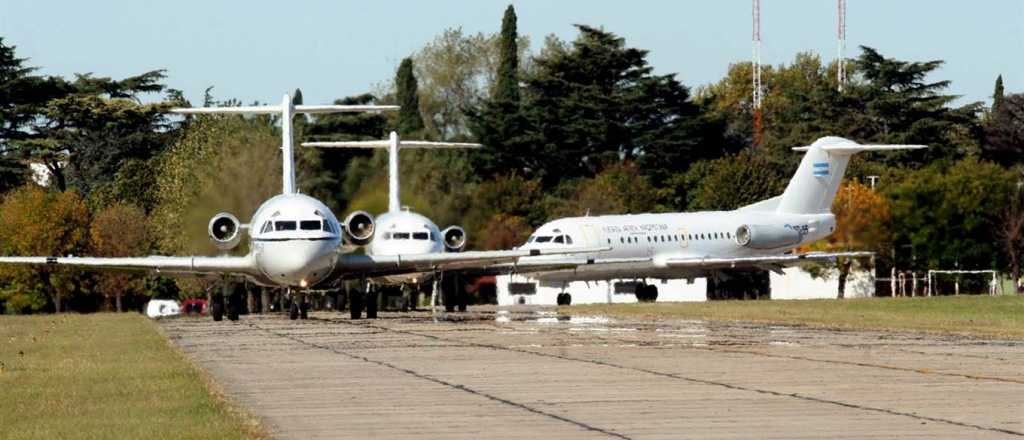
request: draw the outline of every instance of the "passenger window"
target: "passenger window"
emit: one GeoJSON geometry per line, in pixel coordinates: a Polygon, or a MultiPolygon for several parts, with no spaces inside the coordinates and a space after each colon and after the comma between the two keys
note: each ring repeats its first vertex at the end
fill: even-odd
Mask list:
{"type": "Polygon", "coordinates": [[[303,220],[305,221],[300,221],[299,225],[301,230],[321,230],[322,226],[320,220],[303,220]]]}
{"type": "Polygon", "coordinates": [[[393,234],[393,238],[397,240],[401,240],[404,239],[406,240],[410,238],[410,234],[406,232],[397,232],[393,234]]]}
{"type": "Polygon", "coordinates": [[[623,237],[620,237],[620,244],[625,242],[623,237]]]}
{"type": "Polygon", "coordinates": [[[559,236],[555,238],[553,242],[556,243],[564,243],[564,236],[559,236]]]}
{"type": "Polygon", "coordinates": [[[413,233],[413,239],[418,240],[428,240],[429,236],[430,235],[426,232],[415,232],[417,233],[413,233]]]}
{"type": "Polygon", "coordinates": [[[296,221],[276,221],[275,224],[275,231],[287,231],[296,230],[296,221]]]}
{"type": "Polygon", "coordinates": [[[729,232],[727,232],[726,235],[728,239],[729,239],[733,238],[731,237],[731,233],[729,232]]]}

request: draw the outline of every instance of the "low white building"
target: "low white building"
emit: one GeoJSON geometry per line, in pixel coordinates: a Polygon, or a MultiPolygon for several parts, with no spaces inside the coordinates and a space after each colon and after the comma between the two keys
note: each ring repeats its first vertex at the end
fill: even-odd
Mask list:
{"type": "MultiPolygon", "coordinates": [[[[522,304],[529,305],[556,305],[557,295],[563,292],[570,293],[573,304],[618,303],[637,303],[634,293],[634,280],[621,280],[590,282],[571,282],[563,290],[561,285],[546,285],[524,275],[503,275],[496,277],[497,301],[499,306],[522,304]]],[[[834,269],[827,270],[823,276],[816,278],[804,270],[795,267],[784,269],[784,275],[770,273],[771,299],[821,299],[836,298],[838,290],[838,271],[834,269]]],[[[703,277],[691,280],[679,279],[671,280],[647,279],[642,281],[657,286],[658,290],[657,302],[707,301],[707,281],[703,277]]],[[[874,296],[874,275],[869,271],[853,271],[847,281],[846,298],[874,296]]]]}

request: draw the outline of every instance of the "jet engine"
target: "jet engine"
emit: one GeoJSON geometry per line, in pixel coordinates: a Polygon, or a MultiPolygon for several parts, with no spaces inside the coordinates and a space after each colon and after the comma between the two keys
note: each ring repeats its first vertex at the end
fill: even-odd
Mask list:
{"type": "Polygon", "coordinates": [[[364,245],[370,242],[373,236],[375,229],[375,224],[372,215],[364,211],[356,211],[347,216],[343,224],[347,241],[356,245],[364,245]]]}
{"type": "Polygon", "coordinates": [[[447,250],[451,252],[460,252],[465,248],[467,241],[466,233],[463,228],[456,226],[450,226],[443,231],[442,232],[442,239],[447,250]]]}
{"type": "Polygon", "coordinates": [[[737,243],[742,246],[754,249],[772,249],[799,244],[802,239],[805,232],[802,233],[799,226],[795,227],[790,225],[781,226],[771,225],[742,225],[736,230],[735,239],[737,243]]]}
{"type": "Polygon", "coordinates": [[[235,216],[229,213],[223,212],[214,216],[210,221],[208,227],[208,234],[211,240],[218,249],[223,250],[230,250],[236,247],[240,243],[242,234],[241,233],[243,226],[235,216]]]}

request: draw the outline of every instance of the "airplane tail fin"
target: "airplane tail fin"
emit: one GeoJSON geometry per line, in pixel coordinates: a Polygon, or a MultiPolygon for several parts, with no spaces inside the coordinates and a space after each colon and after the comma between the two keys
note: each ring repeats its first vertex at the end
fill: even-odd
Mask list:
{"type": "Polygon", "coordinates": [[[830,212],[831,206],[851,156],[859,152],[872,151],[903,150],[928,148],[924,145],[896,145],[874,144],[862,145],[840,137],[824,137],[815,141],[812,145],[792,148],[796,151],[806,152],[795,174],[789,183],[785,191],[774,205],[776,212],[785,213],[807,214],[826,213],[830,212]]]}
{"type": "Polygon", "coordinates": [[[309,114],[398,110],[400,106],[380,105],[294,105],[290,96],[285,94],[280,105],[225,107],[175,108],[170,110],[171,113],[182,114],[272,114],[281,115],[283,179],[282,193],[289,194],[297,192],[295,180],[292,127],[294,114],[300,113],[309,114]]]}
{"type": "Polygon", "coordinates": [[[388,140],[360,141],[314,142],[306,142],[301,145],[305,147],[334,148],[387,148],[389,152],[389,212],[397,212],[401,210],[399,191],[399,150],[408,148],[431,149],[481,148],[482,144],[468,143],[418,141],[402,141],[396,132],[392,131],[388,140]]]}

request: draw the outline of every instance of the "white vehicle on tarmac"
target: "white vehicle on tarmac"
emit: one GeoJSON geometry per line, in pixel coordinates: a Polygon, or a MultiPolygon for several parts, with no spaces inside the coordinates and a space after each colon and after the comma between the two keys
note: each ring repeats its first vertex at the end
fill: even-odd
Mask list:
{"type": "MultiPolygon", "coordinates": [[[[531,277],[545,284],[564,285],[569,282],[623,279],[672,279],[706,277],[718,270],[740,268],[780,271],[784,267],[808,261],[833,260],[837,257],[862,257],[872,255],[868,252],[823,252],[793,253],[795,248],[825,238],[835,230],[836,220],[830,209],[851,156],[859,152],[927,148],[922,145],[862,145],[840,137],[824,137],[807,146],[793,149],[806,152],[795,174],[782,195],[731,211],[689,212],[563,218],[543,224],[519,250],[547,250],[560,248],[606,246],[612,248],[607,252],[566,256],[543,256],[523,258],[515,264],[518,268],[532,272],[531,277]]],[[[658,294],[656,286],[640,283],[636,290],[637,300],[654,301],[658,294]]],[[[558,296],[558,304],[572,303],[568,293],[558,296]]]]}

